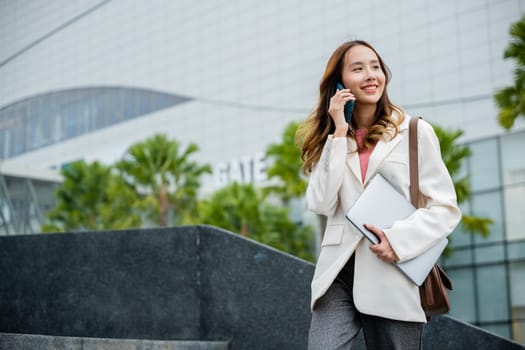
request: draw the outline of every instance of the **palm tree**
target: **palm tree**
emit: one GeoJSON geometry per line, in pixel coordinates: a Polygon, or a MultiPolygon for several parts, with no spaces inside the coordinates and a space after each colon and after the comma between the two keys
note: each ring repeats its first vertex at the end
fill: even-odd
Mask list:
{"type": "Polygon", "coordinates": [[[269,193],[275,194],[282,199],[286,206],[291,199],[303,196],[306,190],[307,183],[300,170],[302,166],[301,153],[300,147],[296,144],[296,133],[299,123],[292,121],[285,129],[280,143],[276,143],[269,145],[266,151],[266,155],[269,159],[273,159],[273,163],[268,167],[267,172],[268,178],[278,180],[274,184],[267,186],[265,190],[269,193]]]}
{"type": "Polygon", "coordinates": [[[200,217],[202,223],[217,226],[240,234],[307,260],[313,261],[312,246],[313,231],[311,227],[298,225],[289,219],[288,208],[272,205],[266,202],[264,195],[251,184],[240,184],[236,182],[217,191],[207,200],[203,200],[200,205],[200,217]]]}
{"type": "Polygon", "coordinates": [[[130,147],[121,161],[117,162],[116,166],[126,181],[135,191],[141,202],[149,208],[148,213],[151,221],[161,226],[167,226],[170,208],[174,209],[175,215],[173,222],[177,224],[188,222],[197,216],[197,193],[200,186],[201,176],[206,173],[211,173],[211,167],[207,165],[202,165],[190,160],[190,156],[199,150],[196,144],[191,143],[184,151],[177,141],[169,140],[164,134],[157,134],[146,140],[135,144],[130,147]]]}
{"type": "Polygon", "coordinates": [[[517,66],[514,71],[514,85],[502,89],[497,92],[494,97],[496,103],[500,110],[498,115],[499,123],[506,129],[511,129],[515,121],[518,116],[525,117],[525,14],[520,20],[512,25],[510,29],[510,34],[512,38],[504,53],[504,59],[511,58],[516,60],[517,66]]]}
{"type": "Polygon", "coordinates": [[[259,210],[263,199],[252,184],[240,184],[235,182],[230,185],[223,188],[217,191],[207,200],[202,201],[200,213],[202,223],[217,226],[240,234],[245,237],[253,235],[260,230],[263,223],[260,221],[259,210]]]}
{"type": "Polygon", "coordinates": [[[131,193],[130,189],[126,187],[119,177],[113,174],[110,167],[103,165],[96,161],[89,164],[84,161],[76,161],[61,170],[63,181],[55,193],[57,203],[55,207],[47,213],[46,221],[40,229],[44,232],[53,232],[76,231],[110,229],[116,229],[140,226],[140,208],[129,205],[129,200],[131,193]]]}

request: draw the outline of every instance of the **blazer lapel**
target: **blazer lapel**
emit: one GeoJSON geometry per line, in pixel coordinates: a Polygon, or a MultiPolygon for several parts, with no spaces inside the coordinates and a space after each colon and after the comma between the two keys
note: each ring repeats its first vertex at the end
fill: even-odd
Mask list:
{"type": "Polygon", "coordinates": [[[376,173],[384,160],[396,145],[401,141],[404,136],[400,133],[392,140],[387,141],[383,140],[379,140],[370,156],[368,166],[364,183],[366,184],[376,173]]]}
{"type": "Polygon", "coordinates": [[[370,156],[364,183],[362,180],[359,155],[357,151],[357,145],[355,140],[351,138],[348,138],[348,155],[346,160],[347,165],[358,181],[366,186],[367,182],[374,176],[385,159],[399,142],[406,136],[410,118],[407,114],[405,119],[398,127],[398,133],[394,139],[385,141],[384,139],[379,140],[370,156]]]}
{"type": "Polygon", "coordinates": [[[352,174],[355,176],[359,183],[362,183],[361,170],[359,155],[357,151],[357,146],[355,140],[351,138],[348,138],[348,144],[347,142],[348,148],[348,155],[346,158],[346,163],[347,165],[350,169],[352,174]]]}
{"type": "MultiPolygon", "coordinates": [[[[398,132],[395,138],[391,140],[386,141],[382,139],[377,143],[369,159],[368,166],[364,183],[366,184],[376,173],[382,163],[385,159],[390,153],[393,149],[407,134],[410,117],[411,116],[405,115],[405,117],[398,127],[398,132]]],[[[408,152],[408,146],[407,149],[408,152]]]]}

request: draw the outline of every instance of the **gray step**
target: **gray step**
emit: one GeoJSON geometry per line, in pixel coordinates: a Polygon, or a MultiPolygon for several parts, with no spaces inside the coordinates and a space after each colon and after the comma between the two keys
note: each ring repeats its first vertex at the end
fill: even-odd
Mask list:
{"type": "Polygon", "coordinates": [[[203,341],[155,340],[123,339],[90,338],[84,337],[70,337],[26,334],[6,333],[0,333],[0,350],[104,350],[229,350],[229,341],[203,341]]]}

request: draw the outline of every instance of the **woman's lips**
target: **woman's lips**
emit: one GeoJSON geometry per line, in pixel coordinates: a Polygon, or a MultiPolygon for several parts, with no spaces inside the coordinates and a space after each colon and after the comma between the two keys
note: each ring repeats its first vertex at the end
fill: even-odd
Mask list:
{"type": "Polygon", "coordinates": [[[373,93],[377,91],[378,87],[377,85],[365,85],[367,86],[363,86],[361,89],[368,93],[373,93]]]}

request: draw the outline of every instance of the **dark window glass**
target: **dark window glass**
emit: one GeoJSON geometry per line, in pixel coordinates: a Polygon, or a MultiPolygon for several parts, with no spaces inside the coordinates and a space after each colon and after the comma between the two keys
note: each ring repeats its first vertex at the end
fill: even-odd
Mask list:
{"type": "Polygon", "coordinates": [[[71,138],[127,120],[151,113],[160,109],[170,107],[189,100],[185,97],[138,89],[128,88],[84,88],[55,92],[34,97],[3,108],[0,114],[0,130],[4,130],[2,145],[0,149],[0,156],[11,157],[50,144],[71,138]]]}
{"type": "Polygon", "coordinates": [[[501,264],[496,265],[477,267],[477,290],[479,298],[480,322],[508,320],[509,316],[508,311],[509,303],[507,289],[507,277],[505,271],[505,266],[501,264]]]}
{"type": "Polygon", "coordinates": [[[27,120],[26,116],[28,115],[28,109],[27,105],[25,106],[20,106],[17,108],[15,113],[16,117],[16,123],[12,129],[11,138],[10,142],[11,144],[10,148],[11,152],[10,156],[15,156],[25,152],[26,148],[26,140],[25,135],[24,124],[27,120]]]}
{"type": "Polygon", "coordinates": [[[523,155],[523,150],[525,150],[525,132],[516,133],[508,135],[504,135],[501,140],[501,153],[503,172],[503,176],[504,184],[506,185],[525,184],[525,158],[523,155]]]}
{"type": "Polygon", "coordinates": [[[501,183],[500,178],[498,155],[497,139],[490,139],[469,144],[473,155],[469,158],[470,166],[470,171],[471,191],[481,191],[489,189],[493,189],[499,187],[501,183]]]}
{"type": "Polygon", "coordinates": [[[451,308],[450,315],[468,322],[476,322],[475,303],[475,297],[474,284],[473,271],[471,267],[467,268],[448,269],[447,271],[453,282],[453,290],[449,293],[451,304],[451,308]]]}
{"type": "Polygon", "coordinates": [[[488,237],[484,238],[479,235],[474,235],[474,241],[477,243],[490,242],[494,242],[503,240],[503,228],[501,191],[492,191],[494,192],[489,192],[472,195],[471,199],[472,207],[472,214],[481,217],[487,217],[493,220],[493,224],[491,226],[491,231],[488,237]]]}

